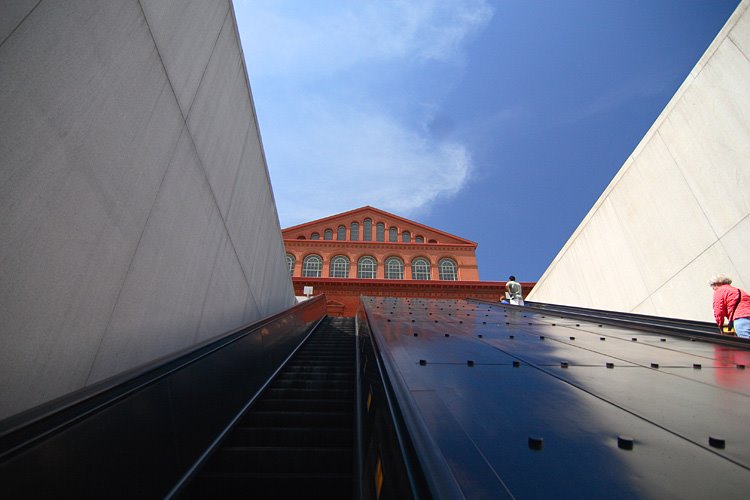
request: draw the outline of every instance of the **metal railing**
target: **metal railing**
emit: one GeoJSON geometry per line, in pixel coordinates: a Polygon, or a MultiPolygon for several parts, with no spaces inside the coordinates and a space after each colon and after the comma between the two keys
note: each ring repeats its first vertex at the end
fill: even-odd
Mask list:
{"type": "Polygon", "coordinates": [[[672,335],[684,338],[697,339],[736,346],[750,347],[750,340],[740,338],[733,336],[720,334],[717,326],[713,323],[698,321],[605,310],[594,309],[563,305],[526,301],[524,307],[477,299],[466,299],[472,302],[483,303],[501,307],[522,309],[536,313],[552,315],[557,314],[570,318],[629,328],[642,331],[672,335]]]}

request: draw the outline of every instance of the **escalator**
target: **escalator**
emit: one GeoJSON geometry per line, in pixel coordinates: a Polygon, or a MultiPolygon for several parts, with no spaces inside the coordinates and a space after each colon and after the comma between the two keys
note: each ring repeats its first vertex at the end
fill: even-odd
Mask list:
{"type": "Polygon", "coordinates": [[[327,318],[310,336],[274,379],[265,391],[238,423],[183,493],[184,498],[240,497],[252,494],[253,498],[300,498],[322,496],[329,498],[352,498],[354,490],[354,442],[355,382],[356,378],[354,318],[327,318]]]}
{"type": "Polygon", "coordinates": [[[384,367],[381,354],[371,338],[367,318],[327,318],[325,296],[319,296],[183,352],[79,390],[0,422],[0,497],[9,499],[38,498],[230,498],[239,496],[257,498],[428,498],[422,473],[384,367]]]}

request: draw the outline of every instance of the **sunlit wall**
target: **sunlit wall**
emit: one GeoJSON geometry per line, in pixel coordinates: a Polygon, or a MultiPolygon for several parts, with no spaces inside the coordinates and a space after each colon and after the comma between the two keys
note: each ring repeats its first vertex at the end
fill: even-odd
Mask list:
{"type": "Polygon", "coordinates": [[[736,285],[745,288],[750,284],[750,11],[749,0],[743,0],[672,99],[543,275],[529,296],[531,300],[681,318],[712,321],[711,290],[705,283],[710,276],[721,272],[732,276],[736,285]]]}
{"type": "Polygon", "coordinates": [[[292,306],[294,297],[284,258],[280,229],[230,0],[171,2],[151,0],[36,2],[3,1],[0,24],[0,300],[0,419],[292,306]]]}

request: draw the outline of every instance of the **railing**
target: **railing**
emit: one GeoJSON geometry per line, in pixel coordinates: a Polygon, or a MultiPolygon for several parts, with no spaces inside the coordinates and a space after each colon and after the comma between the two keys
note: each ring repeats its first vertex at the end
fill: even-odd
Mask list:
{"type": "Polygon", "coordinates": [[[380,332],[373,329],[367,315],[367,308],[361,302],[356,318],[359,343],[360,372],[358,406],[362,421],[360,485],[360,498],[368,500],[380,498],[418,499],[439,498],[462,498],[461,491],[420,416],[415,411],[415,405],[388,352],[381,347],[385,342],[380,332]]]}
{"type": "Polygon", "coordinates": [[[0,422],[0,495],[4,498],[56,497],[81,498],[153,498],[165,496],[195,464],[209,447],[288,358],[325,314],[325,296],[320,296],[169,359],[163,359],[135,371],[118,376],[0,422]]]}
{"type": "Polygon", "coordinates": [[[749,340],[727,335],[720,334],[717,326],[713,323],[664,317],[578,307],[572,306],[526,301],[524,306],[518,306],[475,299],[466,299],[470,301],[489,304],[496,306],[515,308],[520,308],[542,314],[560,314],[566,317],[602,323],[614,326],[620,326],[639,330],[672,335],[685,338],[700,339],[713,342],[746,347],[750,344],[749,340]]]}
{"type": "Polygon", "coordinates": [[[381,354],[373,337],[365,310],[361,303],[356,318],[356,325],[358,341],[358,372],[357,411],[360,435],[357,437],[359,457],[358,464],[358,485],[360,498],[368,500],[382,498],[416,499],[421,498],[428,498],[421,471],[408,435],[387,374],[384,368],[381,354]]]}

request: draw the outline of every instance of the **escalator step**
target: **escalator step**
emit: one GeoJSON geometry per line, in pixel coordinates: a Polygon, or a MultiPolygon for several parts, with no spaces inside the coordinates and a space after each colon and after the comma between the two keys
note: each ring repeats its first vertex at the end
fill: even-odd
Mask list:
{"type": "Polygon", "coordinates": [[[287,388],[294,389],[322,389],[320,390],[332,389],[345,390],[354,388],[354,384],[353,380],[316,380],[294,379],[289,379],[285,380],[275,380],[271,387],[275,389],[283,389],[287,388]]]}
{"type": "Polygon", "coordinates": [[[353,384],[355,374],[343,372],[339,373],[315,372],[284,371],[277,376],[277,380],[297,380],[297,379],[329,381],[351,381],[353,384]]]}
{"type": "Polygon", "coordinates": [[[301,365],[294,364],[294,360],[291,360],[290,362],[282,373],[328,373],[335,374],[344,373],[354,375],[354,368],[344,368],[336,366],[301,365]]]}
{"type": "Polygon", "coordinates": [[[353,443],[353,434],[351,428],[327,429],[322,433],[320,428],[312,427],[238,427],[232,437],[231,444],[239,446],[271,446],[304,447],[329,446],[338,447],[351,447],[353,443]]]}
{"type": "Polygon", "coordinates": [[[269,398],[276,399],[343,399],[352,400],[354,396],[354,389],[347,390],[337,389],[313,389],[291,388],[269,388],[264,395],[269,398]]]}
{"type": "Polygon", "coordinates": [[[190,494],[195,498],[242,498],[265,499],[294,499],[315,498],[338,499],[349,499],[353,497],[353,482],[351,474],[299,474],[279,473],[271,474],[249,473],[245,474],[229,473],[214,473],[204,475],[196,482],[190,494]]]}
{"type": "Polygon", "coordinates": [[[294,359],[294,365],[308,365],[312,364],[319,365],[324,365],[328,364],[338,366],[344,366],[348,367],[354,365],[354,359],[349,359],[343,360],[339,358],[332,357],[305,355],[297,355],[294,359]]]}
{"type": "Polygon", "coordinates": [[[352,448],[343,447],[339,448],[325,447],[288,447],[228,446],[219,450],[214,456],[206,470],[207,473],[215,472],[234,473],[263,473],[283,471],[287,473],[340,473],[351,474],[353,466],[352,448]]]}
{"type": "Polygon", "coordinates": [[[352,410],[352,402],[347,399],[332,399],[328,400],[320,399],[274,399],[264,398],[257,402],[254,409],[258,411],[304,411],[302,410],[321,412],[343,412],[352,410]]]}
{"type": "Polygon", "coordinates": [[[234,428],[221,447],[212,456],[184,493],[186,498],[353,498],[353,494],[355,362],[354,318],[332,320],[328,318],[307,340],[287,363],[265,391],[234,428]]]}
{"type": "Polygon", "coordinates": [[[347,412],[322,412],[300,411],[254,411],[247,414],[241,421],[241,425],[248,426],[270,426],[277,427],[281,426],[302,427],[302,426],[323,428],[330,427],[338,428],[343,427],[351,427],[353,424],[353,411],[347,412]]]}

